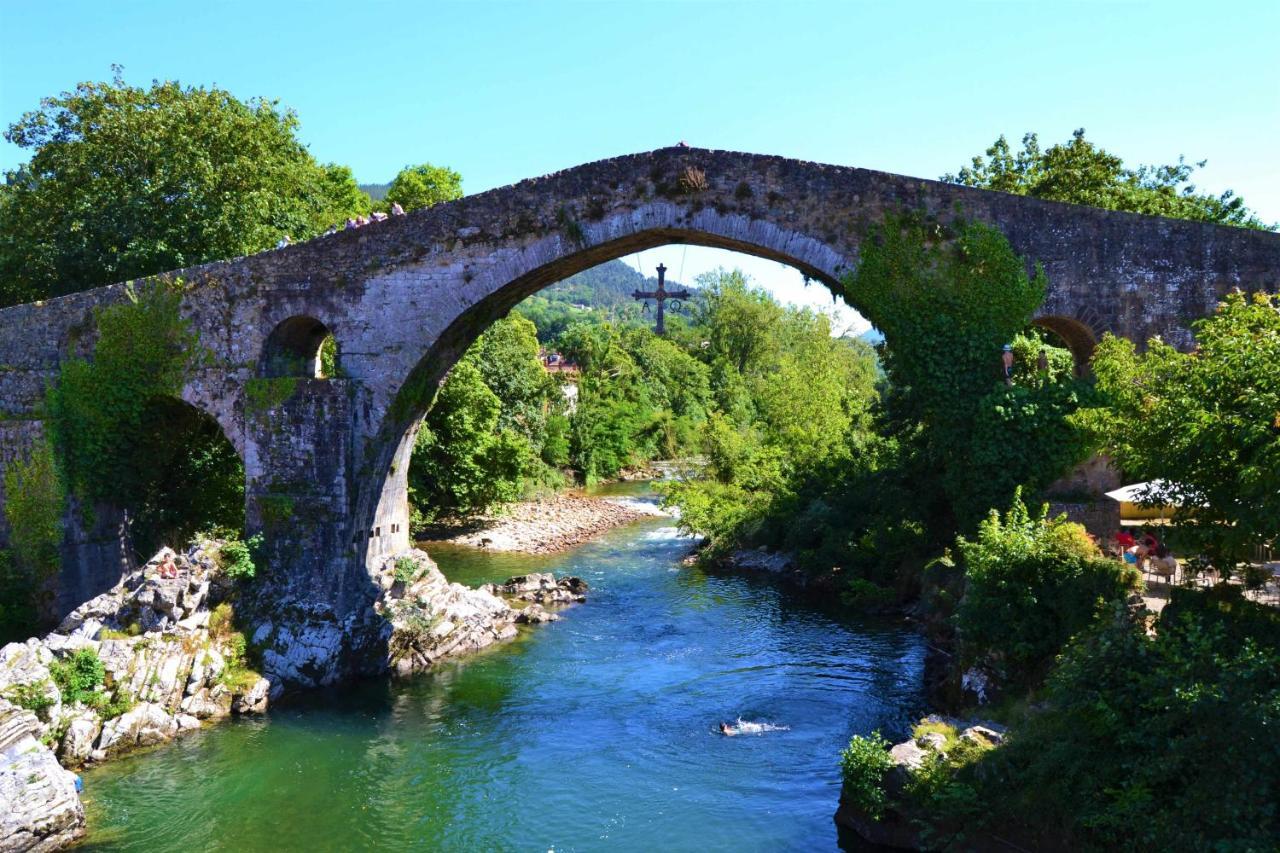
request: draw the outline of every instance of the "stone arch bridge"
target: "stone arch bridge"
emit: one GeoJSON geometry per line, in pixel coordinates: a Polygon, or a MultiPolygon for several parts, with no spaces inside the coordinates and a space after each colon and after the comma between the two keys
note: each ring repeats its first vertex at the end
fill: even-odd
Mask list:
{"type": "MultiPolygon", "coordinates": [[[[1189,322],[1209,312],[1230,289],[1269,289],[1280,276],[1280,235],[1073,206],[884,173],[773,157],[679,147],[596,162],[286,248],[168,273],[185,281],[183,309],[214,357],[183,388],[184,400],[214,416],[245,462],[248,525],[266,536],[270,565],[267,593],[276,626],[259,640],[272,644],[281,623],[308,649],[301,659],[266,656],[274,676],[303,684],[330,682],[368,665],[366,615],[374,592],[366,567],[409,545],[405,473],[416,427],[451,365],[489,324],[536,290],[593,265],[662,244],[684,242],[734,250],[784,262],[841,294],[843,277],[857,262],[860,235],[890,211],[920,210],[946,218],[956,212],[1001,228],[1020,255],[1043,264],[1051,286],[1038,322],[1057,333],[1085,361],[1098,335],[1109,331],[1141,342],[1156,334],[1177,345],[1190,344],[1189,322]],[[319,341],[330,331],[340,344],[342,378],[276,376],[315,362],[319,341]]],[[[0,311],[0,466],[21,455],[43,428],[38,416],[43,391],[65,354],[84,347],[94,308],[126,298],[121,284],[0,311]]],[[[114,582],[127,555],[116,514],[99,511],[94,531],[69,516],[63,580],[68,607],[114,582]]],[[[858,295],[843,294],[856,309],[858,295]]]]}

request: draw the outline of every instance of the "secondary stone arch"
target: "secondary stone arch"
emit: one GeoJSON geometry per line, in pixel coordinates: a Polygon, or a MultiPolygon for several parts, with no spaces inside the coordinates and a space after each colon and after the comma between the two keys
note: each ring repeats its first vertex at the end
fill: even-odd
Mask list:
{"type": "Polygon", "coordinates": [[[1075,365],[1076,376],[1085,376],[1089,373],[1091,360],[1097,345],[1099,336],[1093,327],[1082,319],[1053,315],[1033,318],[1032,324],[1050,332],[1071,351],[1075,365]]]}
{"type": "Polygon", "coordinates": [[[486,295],[461,313],[427,346],[401,386],[373,443],[372,483],[360,490],[364,501],[357,501],[356,530],[378,531],[375,536],[352,538],[357,545],[365,543],[364,564],[373,565],[382,555],[409,547],[407,473],[416,434],[448,372],[480,334],[528,296],[586,269],[641,251],[672,244],[689,244],[729,250],[784,263],[828,288],[836,299],[845,294],[840,279],[850,266],[845,256],[816,238],[800,232],[707,209],[691,213],[681,205],[667,205],[662,209],[652,209],[587,225],[575,240],[559,236],[544,238],[508,262],[480,273],[490,279],[481,285],[486,295]],[[664,224],[647,228],[656,219],[664,224]]]}
{"type": "Polygon", "coordinates": [[[292,377],[307,378],[324,378],[321,373],[321,350],[327,339],[336,338],[329,325],[309,314],[296,314],[278,322],[266,337],[258,360],[257,373],[259,377],[268,378],[292,377]]]}

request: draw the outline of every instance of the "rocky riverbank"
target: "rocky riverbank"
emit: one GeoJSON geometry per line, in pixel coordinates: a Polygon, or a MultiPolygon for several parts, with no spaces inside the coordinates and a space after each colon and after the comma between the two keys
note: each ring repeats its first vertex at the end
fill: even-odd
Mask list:
{"type": "Polygon", "coordinates": [[[422,532],[421,542],[428,547],[431,541],[465,545],[489,550],[542,554],[564,551],[583,543],[608,530],[659,513],[638,502],[574,494],[563,494],[509,505],[499,513],[459,522],[442,522],[422,532]]]}
{"type": "MultiPolygon", "coordinates": [[[[72,841],[83,831],[84,813],[75,790],[75,775],[67,770],[166,741],[232,715],[263,713],[283,688],[257,671],[276,673],[308,658],[311,639],[258,629],[250,639],[236,627],[235,602],[242,591],[220,565],[219,542],[203,542],[174,557],[176,576],[161,576],[162,553],[112,589],[75,609],[51,634],[0,648],[0,851],[54,850],[72,841]]],[[[422,671],[439,662],[517,635],[517,625],[553,621],[559,617],[547,608],[585,601],[586,584],[579,579],[532,574],[478,590],[449,582],[424,552],[414,550],[388,558],[373,578],[381,591],[374,606],[386,644],[384,668],[399,675],[422,671]]]]}
{"type": "MultiPolygon", "coordinates": [[[[934,766],[947,763],[953,755],[966,752],[979,754],[998,747],[1005,742],[1005,727],[989,721],[966,721],[932,714],[921,720],[910,738],[891,747],[887,756],[888,768],[879,783],[886,802],[874,813],[845,787],[835,817],[837,825],[855,833],[864,841],[877,847],[910,850],[936,849],[936,840],[922,832],[918,806],[912,802],[911,793],[919,776],[928,774],[934,766]]],[[[1028,849],[992,835],[982,834],[968,836],[961,846],[965,849],[985,850],[1028,849]]]]}

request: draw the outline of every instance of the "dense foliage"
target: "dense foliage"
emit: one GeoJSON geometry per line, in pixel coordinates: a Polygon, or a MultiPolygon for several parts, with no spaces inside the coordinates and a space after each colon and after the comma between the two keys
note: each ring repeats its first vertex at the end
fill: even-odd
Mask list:
{"type": "Polygon", "coordinates": [[[853,339],[831,337],[829,319],[808,310],[784,308],[762,290],[752,287],[739,272],[711,275],[699,281],[701,297],[690,333],[692,348],[709,375],[710,413],[700,429],[699,440],[707,463],[701,474],[667,486],[667,500],[681,508],[681,527],[708,536],[714,551],[742,542],[771,538],[764,526],[778,515],[778,505],[793,498],[801,487],[822,472],[850,461],[850,441],[861,429],[873,396],[877,372],[874,354],[866,344],[853,339]]]}
{"type": "Polygon", "coordinates": [[[1189,165],[1181,157],[1176,164],[1127,168],[1121,159],[1085,139],[1085,130],[1077,129],[1070,140],[1042,150],[1036,133],[1025,134],[1021,151],[1013,152],[1002,134],[983,156],[977,156],[957,174],[943,175],[942,180],[970,186],[1047,199],[1160,216],[1256,228],[1267,228],[1232,190],[1216,196],[1199,192],[1191,181],[1196,169],[1204,167],[1204,161],[1189,165]]]}
{"type": "Polygon", "coordinates": [[[83,82],[75,90],[48,98],[9,127],[5,139],[32,152],[31,161],[7,174],[7,185],[0,195],[0,306],[29,301],[208,261],[253,253],[274,246],[285,234],[297,239],[313,236],[347,216],[368,210],[368,201],[344,167],[319,165],[297,138],[298,120],[293,113],[264,98],[243,102],[221,88],[185,87],[174,81],[154,82],[148,89],[127,84],[118,71],[111,82],[83,82]]]}
{"type": "Polygon", "coordinates": [[[1214,566],[1228,574],[1258,546],[1280,537],[1280,380],[1280,301],[1274,296],[1231,294],[1214,315],[1194,323],[1197,348],[1186,354],[1156,339],[1141,356],[1130,341],[1109,336],[1100,344],[1094,363],[1099,387],[1106,395],[1110,408],[1099,412],[1111,451],[1121,467],[1147,481],[1158,481],[1146,495],[1150,502],[1184,508],[1175,515],[1182,541],[1194,552],[1203,552],[1214,566]]]}
{"type": "Polygon", "coordinates": [[[8,524],[12,557],[11,564],[5,568],[21,581],[14,584],[23,591],[10,602],[25,601],[38,610],[49,591],[49,582],[60,568],[60,549],[62,542],[62,517],[65,501],[65,491],[49,442],[42,438],[32,445],[26,457],[13,460],[4,470],[5,517],[8,524]]]}
{"type": "Polygon", "coordinates": [[[713,553],[749,544],[787,550],[808,571],[835,577],[846,602],[873,606],[912,596],[919,587],[921,567],[961,530],[972,530],[992,506],[1007,506],[1018,487],[1039,490],[1088,453],[1093,434],[1075,424],[1075,411],[1094,396],[1088,384],[1076,379],[1071,354],[1028,325],[1046,287],[1041,273],[1031,276],[999,232],[973,223],[942,224],[911,216],[890,217],[864,244],[861,264],[845,289],[887,339],[877,363],[864,343],[830,339],[824,321],[779,307],[763,294],[708,285],[699,296],[706,313],[691,331],[704,337],[715,406],[700,436],[707,464],[702,476],[670,487],[669,498],[680,507],[685,528],[709,536],[713,553]],[[1007,342],[1015,349],[1013,383],[1004,383],[1000,351],[1007,342]],[[1036,364],[1043,350],[1047,369],[1036,364]]]}
{"type": "Polygon", "coordinates": [[[868,317],[886,336],[885,369],[894,391],[889,405],[919,428],[912,440],[947,504],[940,510],[962,529],[970,528],[992,508],[1007,506],[1016,487],[1041,488],[1088,454],[1087,435],[1067,421],[1088,392],[1082,384],[1065,375],[1056,382],[1006,385],[1002,382],[1000,350],[1028,326],[1045,293],[1046,281],[1038,266],[1033,277],[1000,232],[987,226],[964,221],[948,226],[913,217],[890,218],[864,245],[861,262],[848,287],[868,317]]]}
{"type": "Polygon", "coordinates": [[[1154,634],[1127,618],[1106,619],[1070,645],[1048,684],[1046,710],[1028,718],[1008,747],[994,752],[977,778],[985,803],[995,806],[997,821],[1023,825],[1043,838],[1059,840],[1072,849],[1142,850],[1271,849],[1280,833],[1280,749],[1274,734],[1280,722],[1280,614],[1242,599],[1237,590],[1221,587],[1211,592],[1182,591],[1162,614],[1154,634]]]}
{"type": "Polygon", "coordinates": [[[530,321],[515,315],[496,322],[472,345],[447,378],[417,436],[408,474],[412,501],[418,524],[442,514],[463,515],[483,511],[495,504],[510,501],[539,486],[560,483],[555,467],[567,461],[562,396],[559,384],[543,369],[535,328],[530,321]]]}
{"type": "Polygon", "coordinates": [[[409,477],[415,508],[428,520],[439,512],[463,514],[484,510],[494,503],[518,498],[525,464],[531,455],[531,449],[524,437],[510,430],[498,431],[498,424],[502,408],[501,401],[486,384],[478,368],[471,361],[463,360],[456,365],[441,389],[431,412],[416,436],[409,477]]]}
{"type": "Polygon", "coordinates": [[[462,198],[461,174],[446,167],[438,167],[427,163],[415,166],[407,166],[398,173],[387,188],[384,198],[386,207],[396,202],[407,212],[430,206],[439,203],[462,198]]]}
{"type": "Polygon", "coordinates": [[[841,773],[843,784],[843,798],[873,819],[879,819],[883,814],[887,799],[883,785],[885,777],[894,765],[888,753],[889,742],[878,732],[874,732],[868,737],[854,736],[841,755],[841,773]]]}
{"type": "Polygon", "coordinates": [[[972,540],[961,538],[956,545],[965,569],[965,588],[956,615],[961,653],[966,663],[978,663],[997,676],[999,685],[1022,691],[1041,683],[1059,652],[1074,635],[1091,625],[1099,611],[1120,602],[1139,585],[1139,575],[1123,562],[1104,558],[1081,525],[1047,517],[1047,504],[1036,514],[1030,513],[1018,495],[1004,518],[993,510],[972,540]]]}
{"type": "Polygon", "coordinates": [[[164,541],[181,541],[200,529],[217,526],[239,529],[243,527],[243,472],[238,458],[215,422],[176,400],[187,374],[203,355],[195,335],[179,313],[180,291],[157,284],[128,300],[97,312],[98,336],[91,359],[65,359],[46,401],[48,423],[67,487],[82,500],[86,512],[99,502],[120,506],[131,513],[139,547],[147,552],[164,541]]]}
{"type": "Polygon", "coordinates": [[[697,426],[705,417],[710,395],[706,367],[681,347],[643,327],[627,327],[606,323],[597,325],[575,324],[558,339],[559,350],[581,368],[577,406],[570,420],[570,462],[586,481],[617,476],[620,471],[653,458],[672,458],[695,447],[697,426]]]}

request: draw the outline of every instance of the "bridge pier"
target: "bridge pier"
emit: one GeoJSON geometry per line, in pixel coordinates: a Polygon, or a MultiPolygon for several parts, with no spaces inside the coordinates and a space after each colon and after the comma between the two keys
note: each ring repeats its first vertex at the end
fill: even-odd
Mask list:
{"type": "Polygon", "coordinates": [[[260,651],[264,673],[275,685],[324,686],[384,668],[390,625],[373,611],[379,591],[366,568],[366,556],[381,531],[362,529],[355,511],[359,473],[353,382],[339,379],[280,378],[248,381],[245,396],[246,446],[246,524],[248,536],[261,535],[259,570],[252,596],[242,597],[251,642],[260,651]]]}

